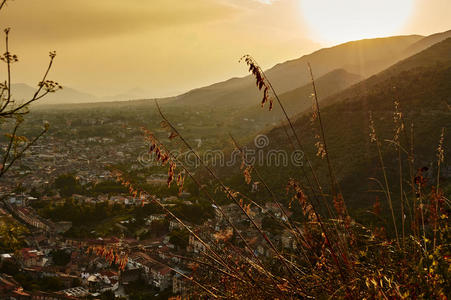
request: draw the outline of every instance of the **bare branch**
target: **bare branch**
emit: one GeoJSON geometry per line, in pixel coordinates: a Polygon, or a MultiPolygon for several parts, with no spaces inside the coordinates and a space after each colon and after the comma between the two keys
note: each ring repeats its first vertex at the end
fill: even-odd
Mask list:
{"type": "Polygon", "coordinates": [[[0,10],[3,8],[7,1],[8,0],[2,0],[2,1],[0,5],[0,10]]]}
{"type": "Polygon", "coordinates": [[[17,120],[15,125],[9,141],[9,143],[4,156],[3,159],[1,167],[0,176],[4,173],[3,171],[5,168],[5,166],[10,155],[12,145],[14,142],[15,137],[21,121],[17,120]]]}
{"type": "Polygon", "coordinates": [[[42,130],[40,134],[38,135],[21,150],[18,154],[14,156],[10,162],[9,162],[7,167],[5,169],[4,165],[0,172],[0,177],[4,175],[15,162],[16,161],[21,158],[26,151],[34,144],[36,143],[38,139],[42,137],[48,130],[48,126],[46,124],[46,127],[42,130]]]}
{"type": "Polygon", "coordinates": [[[240,204],[238,200],[217,176],[202,160],[194,150],[180,134],[177,130],[172,124],[165,116],[162,112],[160,107],[157,101],[155,101],[158,111],[163,120],[166,122],[177,135],[189,150],[194,154],[196,158],[201,164],[209,173],[219,184],[222,188],[225,193],[232,199],[246,217],[267,243],[274,252],[280,261],[281,261],[296,283],[299,284],[299,282],[294,272],[291,267],[287,264],[285,260],[275,246],[268,237],[255,222],[252,218],[240,204]]]}

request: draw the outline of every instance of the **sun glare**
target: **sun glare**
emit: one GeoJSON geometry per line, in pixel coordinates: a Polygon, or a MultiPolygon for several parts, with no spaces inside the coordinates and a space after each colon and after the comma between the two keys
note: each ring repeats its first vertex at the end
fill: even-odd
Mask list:
{"type": "Polygon", "coordinates": [[[415,0],[309,0],[301,0],[301,11],[306,22],[309,26],[312,37],[317,40],[328,43],[339,43],[358,39],[379,37],[396,34],[406,23],[412,12],[415,0]]]}

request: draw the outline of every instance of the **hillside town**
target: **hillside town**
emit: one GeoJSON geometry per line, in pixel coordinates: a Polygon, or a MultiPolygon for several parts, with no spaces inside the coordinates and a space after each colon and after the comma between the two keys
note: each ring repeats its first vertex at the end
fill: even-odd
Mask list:
{"type": "MultiPolygon", "coordinates": [[[[262,236],[255,227],[261,228],[274,245],[287,256],[296,254],[299,246],[288,229],[280,226],[292,215],[291,211],[272,202],[251,206],[230,204],[202,206],[201,199],[185,191],[168,191],[157,199],[165,208],[178,209],[178,214],[184,216],[181,223],[166,213],[153,207],[151,197],[147,194],[134,195],[115,183],[114,168],[121,166],[149,189],[167,189],[167,174],[164,168],[151,169],[139,160],[139,154],[147,148],[141,135],[133,135],[124,143],[108,137],[95,136],[74,139],[60,138],[50,133],[28,149],[21,160],[10,168],[8,176],[0,178],[0,223],[6,228],[1,231],[2,238],[17,239],[13,251],[4,251],[0,256],[0,299],[132,299],[140,295],[163,299],[191,294],[194,275],[199,276],[199,264],[206,263],[201,260],[210,254],[211,249],[224,249],[232,245],[239,246],[243,239],[254,250],[252,254],[261,260],[270,262],[274,254],[262,236]],[[95,210],[91,219],[82,215],[82,221],[72,220],[70,214],[73,209],[88,212],[95,210]],[[21,227],[22,235],[9,233],[21,227]],[[254,225],[246,217],[242,209],[252,218],[254,225]],[[105,210],[112,210],[104,218],[105,210]]],[[[444,178],[450,177],[449,165],[441,169],[444,178]]],[[[433,177],[432,169],[424,171],[424,178],[433,177]]],[[[249,192],[254,194],[260,187],[255,182],[249,192]]],[[[124,132],[132,130],[125,126],[124,132]]]]}
{"type": "MultiPolygon", "coordinates": [[[[143,147],[143,140],[140,135],[124,144],[116,143],[113,139],[99,137],[71,140],[63,140],[51,135],[41,140],[27,151],[21,161],[12,167],[7,177],[1,178],[0,220],[5,223],[14,223],[26,229],[25,239],[15,251],[1,253],[0,272],[0,298],[5,299],[95,299],[108,296],[119,299],[126,299],[136,292],[137,285],[148,295],[163,299],[184,295],[189,291],[193,274],[198,267],[199,254],[208,253],[207,247],[220,247],[236,243],[237,234],[229,223],[235,224],[241,236],[256,249],[254,254],[264,259],[272,256],[263,240],[236,205],[232,204],[220,206],[212,205],[207,209],[213,212],[200,223],[195,225],[184,219],[183,224],[161,211],[155,211],[142,217],[142,222],[138,222],[133,214],[113,220],[109,234],[101,234],[93,230],[83,237],[73,237],[74,224],[67,220],[52,220],[43,216],[41,207],[63,207],[69,203],[77,203],[80,207],[105,205],[109,207],[116,206],[124,210],[135,210],[150,204],[152,199],[146,194],[135,196],[123,191],[116,192],[86,193],[86,187],[93,187],[114,181],[114,176],[110,166],[125,163],[129,170],[137,172],[140,179],[151,187],[166,187],[167,174],[160,172],[145,173],[145,168],[135,156],[143,147]],[[65,185],[75,184],[81,187],[79,191],[74,189],[64,192],[65,185]],[[61,178],[72,178],[60,186],[56,184],[61,178]]],[[[268,214],[277,219],[284,219],[292,213],[287,209],[284,216],[275,205],[268,202],[264,207],[247,207],[259,228],[265,222],[271,224],[267,219],[268,214]]],[[[183,206],[188,210],[198,203],[186,190],[157,199],[167,207],[183,206]]],[[[296,244],[289,234],[273,235],[268,230],[267,234],[288,252],[296,250],[296,244]]]]}
{"type": "MultiPolygon", "coordinates": [[[[18,185],[20,185],[41,190],[52,184],[54,179],[63,174],[74,173],[79,181],[84,184],[89,183],[94,183],[112,178],[107,167],[114,164],[127,163],[135,161],[138,165],[137,159],[139,152],[137,149],[143,149],[142,137],[137,136],[126,143],[120,143],[114,142],[114,139],[96,136],[83,139],[77,139],[59,138],[53,135],[49,135],[44,137],[36,144],[31,146],[24,154],[19,164],[13,165],[9,171],[9,176],[1,178],[2,185],[1,190],[8,188],[12,189],[18,185]]],[[[2,151],[6,150],[7,144],[2,144],[2,151]]]]}
{"type": "Polygon", "coordinates": [[[110,0],[46,1],[0,0],[0,289],[0,300],[54,300],[311,299],[448,299],[451,295],[451,135],[451,0],[335,0],[181,0],[126,1],[110,0]]]}
{"type": "MultiPolygon", "coordinates": [[[[90,297],[96,298],[107,292],[117,298],[129,296],[131,286],[140,285],[157,296],[171,297],[185,294],[190,286],[191,274],[196,271],[198,265],[192,261],[200,253],[208,252],[206,246],[193,235],[189,234],[185,244],[171,238],[171,232],[183,230],[183,225],[163,214],[148,215],[146,222],[150,228],[152,223],[167,220],[167,234],[145,240],[122,237],[94,238],[79,239],[65,238],[64,234],[72,225],[68,222],[55,223],[40,217],[28,206],[16,198],[15,202],[4,200],[1,207],[2,218],[13,217],[30,228],[30,233],[27,237],[26,246],[12,253],[1,253],[1,271],[14,269],[29,280],[39,282],[51,280],[60,290],[50,292],[25,289],[11,274],[0,273],[0,298],[5,299],[84,299],[90,297]]],[[[238,230],[256,250],[255,254],[263,259],[271,257],[271,253],[264,244],[263,240],[246,220],[235,205],[226,205],[220,208],[214,207],[214,218],[195,228],[193,233],[201,237],[203,241],[210,241],[207,247],[223,247],[227,243],[233,243],[236,234],[223,217],[221,210],[233,218],[232,222],[239,225],[238,230]]],[[[254,208],[249,212],[260,226],[264,217],[268,212],[276,218],[284,218],[275,206],[268,203],[264,208],[254,208]]],[[[268,232],[269,236],[288,252],[296,250],[297,246],[289,234],[273,235],[268,232]]],[[[25,202],[34,200],[28,198],[25,202]]]]}

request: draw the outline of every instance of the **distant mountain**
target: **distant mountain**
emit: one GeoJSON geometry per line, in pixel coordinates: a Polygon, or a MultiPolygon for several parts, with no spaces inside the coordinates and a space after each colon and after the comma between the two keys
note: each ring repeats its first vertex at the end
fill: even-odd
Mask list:
{"type": "Polygon", "coordinates": [[[12,94],[12,98],[19,101],[23,101],[32,97],[33,97],[34,94],[36,90],[30,86],[26,84],[22,83],[17,83],[19,84],[12,84],[11,89],[12,94]]]}
{"type": "Polygon", "coordinates": [[[406,49],[406,55],[409,56],[413,55],[426,49],[433,45],[451,37],[451,30],[449,30],[444,32],[433,34],[422,39],[421,39],[410,46],[406,49]]]}
{"type": "MultiPolygon", "coordinates": [[[[328,99],[323,102],[329,104],[334,102],[347,101],[359,102],[358,99],[362,99],[368,95],[373,95],[376,90],[379,94],[379,98],[387,97],[392,100],[405,95],[411,95],[413,91],[405,90],[400,90],[400,82],[405,83],[406,80],[401,80],[400,76],[414,71],[420,73],[427,69],[436,70],[441,70],[451,63],[451,37],[432,46],[421,52],[401,61],[384,71],[379,73],[349,89],[347,89],[328,99]],[[381,85],[386,85],[386,89],[381,92],[381,85]],[[391,86],[389,82],[393,79],[391,86]]],[[[431,109],[431,101],[434,99],[430,99],[425,109],[431,109]]],[[[420,80],[417,85],[422,87],[426,80],[420,80]]],[[[408,101],[415,101],[415,99],[411,99],[408,101]]],[[[451,83],[447,85],[451,88],[451,83]]]]}
{"type": "Polygon", "coordinates": [[[335,69],[343,69],[349,72],[365,77],[375,74],[385,69],[399,60],[406,57],[404,53],[406,48],[424,37],[416,35],[410,36],[398,36],[385,38],[367,39],[345,43],[329,48],[325,48],[295,60],[290,61],[277,65],[266,72],[271,81],[275,84],[279,93],[292,90],[291,81],[307,83],[311,80],[307,68],[307,63],[311,64],[316,76],[321,76],[335,69]]]}
{"type": "MultiPolygon", "coordinates": [[[[317,91],[320,101],[362,80],[363,77],[348,72],[343,69],[336,69],[320,77],[315,80],[317,91]]],[[[313,91],[312,84],[309,83],[301,87],[282,94],[279,97],[289,115],[292,116],[304,111],[307,109],[312,107],[312,95],[313,91]]],[[[269,125],[284,119],[284,118],[279,106],[276,103],[272,111],[268,111],[268,107],[262,108],[261,108],[259,104],[246,109],[242,110],[231,122],[237,122],[245,118],[254,121],[261,122],[265,122],[269,125]]]]}
{"type": "MultiPolygon", "coordinates": [[[[407,57],[406,48],[419,41],[424,37],[417,35],[399,36],[386,38],[370,39],[350,42],[333,47],[319,50],[309,55],[279,64],[265,72],[279,94],[304,86],[311,80],[307,68],[307,63],[311,63],[316,76],[320,77],[336,69],[343,69],[348,72],[364,77],[370,76],[385,69],[400,60],[407,57]]],[[[259,94],[255,89],[254,79],[249,76],[241,78],[235,78],[203,88],[196,89],[172,99],[181,104],[194,105],[199,104],[203,105],[210,104],[215,106],[253,104],[258,102],[259,94]]]]}
{"type": "MultiPolygon", "coordinates": [[[[276,65],[265,72],[279,95],[302,87],[309,83],[310,79],[307,67],[307,63],[311,64],[316,77],[319,78],[337,69],[366,78],[383,70],[401,60],[421,51],[451,35],[451,30],[426,37],[418,35],[400,36],[353,41],[328,48],[321,49],[308,55],[276,65]]],[[[192,90],[179,96],[160,99],[166,102],[171,101],[175,105],[211,105],[215,107],[243,105],[249,106],[258,104],[261,95],[255,88],[254,79],[250,76],[239,78],[234,78],[208,86],[192,90]]],[[[115,95],[103,97],[98,97],[69,88],[48,97],[40,103],[53,104],[101,102],[114,101],[124,101],[151,98],[149,92],[137,88],[115,95]]],[[[30,87],[18,86],[17,97],[20,99],[30,91],[30,87]]]]}
{"type": "MultiPolygon", "coordinates": [[[[48,95],[35,103],[38,104],[59,104],[78,103],[82,103],[98,101],[96,97],[87,93],[84,93],[68,87],[63,87],[63,89],[56,92],[48,95]]],[[[19,83],[17,84],[12,84],[12,96],[16,101],[21,102],[29,100],[32,98],[36,90],[37,89],[23,83],[19,83]]]]}
{"type": "Polygon", "coordinates": [[[114,95],[110,96],[101,97],[99,100],[104,101],[121,101],[136,100],[150,98],[150,92],[147,91],[141,88],[134,88],[119,94],[114,95]]]}
{"type": "MultiPolygon", "coordinates": [[[[329,153],[348,207],[353,210],[365,209],[371,206],[377,196],[383,198],[380,193],[370,192],[381,189],[368,178],[378,178],[382,175],[377,158],[377,150],[369,138],[369,111],[373,111],[373,118],[382,147],[386,170],[390,181],[394,183],[392,193],[397,194],[398,172],[397,153],[387,140],[393,139],[394,129],[393,119],[394,101],[399,101],[407,129],[407,134],[401,136],[401,142],[406,148],[408,138],[410,141],[410,125],[414,123],[415,159],[414,173],[419,168],[425,166],[432,168],[436,162],[436,150],[442,126],[445,128],[445,140],[447,149],[451,144],[449,143],[451,127],[451,37],[430,47],[425,50],[398,63],[384,71],[323,100],[321,107],[321,115],[324,125],[329,153]]],[[[326,161],[317,158],[315,144],[317,140],[311,121],[311,113],[305,112],[293,118],[294,127],[304,146],[305,153],[310,159],[321,182],[327,187],[329,180],[326,161]]],[[[279,168],[271,166],[259,169],[281,196],[289,176],[300,178],[299,167],[290,166],[279,168]]],[[[279,150],[290,150],[291,146],[286,135],[286,130],[279,126],[265,132],[270,146],[279,150]]],[[[450,177],[443,177],[440,186],[450,191],[450,177]]],[[[408,174],[407,158],[403,153],[405,173],[408,174]]],[[[228,169],[229,179],[236,182],[241,174],[231,177],[228,169]]],[[[400,207],[395,202],[395,210],[400,207]]],[[[445,161],[445,166],[450,164],[445,161]]]]}

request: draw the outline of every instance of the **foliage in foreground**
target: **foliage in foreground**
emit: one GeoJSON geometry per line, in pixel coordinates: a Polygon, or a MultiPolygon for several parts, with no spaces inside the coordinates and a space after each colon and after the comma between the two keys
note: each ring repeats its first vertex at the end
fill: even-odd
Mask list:
{"type": "MultiPolygon", "coordinates": [[[[160,141],[153,133],[143,130],[150,145],[149,151],[164,165],[168,165],[168,187],[174,182],[182,191],[186,176],[198,187],[200,192],[213,204],[217,204],[210,191],[219,190],[237,206],[250,225],[247,230],[266,243],[266,255],[257,252],[247,234],[218,206],[220,213],[234,234],[218,234],[213,244],[195,229],[189,226],[161,204],[156,196],[152,196],[153,202],[170,216],[178,221],[206,250],[191,262],[192,276],[184,276],[191,284],[190,295],[194,297],[252,299],[310,298],[389,299],[432,298],[445,300],[451,288],[449,210],[449,201],[440,189],[440,167],[444,160],[444,128],[437,149],[437,178],[433,187],[429,185],[423,175],[425,169],[414,170],[415,160],[413,141],[401,142],[400,135],[408,135],[399,103],[395,102],[393,115],[394,137],[390,142],[394,145],[399,161],[405,156],[409,162],[409,175],[400,172],[399,186],[395,190],[400,192],[400,204],[394,201],[393,184],[389,180],[385,171],[384,158],[380,150],[381,143],[370,115],[370,139],[376,146],[381,171],[381,179],[375,179],[384,195],[389,211],[389,216],[381,215],[381,203],[378,199],[374,205],[372,213],[380,222],[370,228],[356,222],[349,214],[330,160],[315,87],[312,74],[314,103],[311,121],[317,137],[317,156],[324,160],[328,167],[330,183],[327,189],[322,187],[308,157],[306,166],[300,167],[302,176],[300,180],[290,179],[287,185],[287,194],[291,195],[289,202],[293,209],[301,212],[302,216],[295,219],[288,216],[280,201],[253,166],[247,164],[243,156],[242,168],[245,181],[248,185],[256,181],[264,186],[285,218],[277,218],[268,213],[275,223],[266,221],[262,228],[253,218],[249,208],[259,205],[247,196],[224,185],[220,177],[198,157],[193,149],[156,105],[163,119],[162,125],[169,131],[170,139],[178,139],[188,150],[193,152],[209,178],[208,184],[201,183],[160,141]],[[274,241],[277,236],[267,228],[277,228],[279,232],[287,233],[293,242],[292,247],[284,248],[274,241]],[[395,204],[401,206],[401,216],[394,208],[395,204]]],[[[285,112],[283,105],[262,70],[249,55],[243,58],[249,66],[259,89],[263,91],[262,107],[269,103],[269,110],[277,102],[285,112]]],[[[302,151],[303,146],[288,115],[285,113],[287,137],[302,151]]],[[[147,192],[135,185],[118,173],[118,178],[134,195],[147,192]]],[[[240,151],[240,146],[234,141],[236,149],[240,151]]]]}

